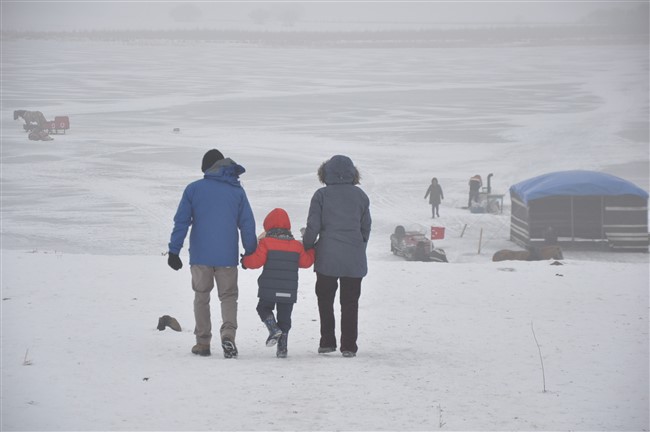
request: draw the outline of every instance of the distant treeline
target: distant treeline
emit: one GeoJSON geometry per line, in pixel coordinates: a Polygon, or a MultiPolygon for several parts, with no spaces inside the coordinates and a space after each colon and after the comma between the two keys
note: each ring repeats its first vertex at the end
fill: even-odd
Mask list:
{"type": "Polygon", "coordinates": [[[176,30],[47,31],[2,31],[2,40],[29,39],[58,40],[81,40],[127,42],[160,40],[165,41],[197,41],[282,46],[368,46],[372,47],[437,46],[450,46],[508,44],[525,44],[538,45],[574,43],[578,44],[605,43],[648,43],[648,26],[573,25],[530,25],[444,29],[352,31],[290,31],[190,29],[176,30]]]}

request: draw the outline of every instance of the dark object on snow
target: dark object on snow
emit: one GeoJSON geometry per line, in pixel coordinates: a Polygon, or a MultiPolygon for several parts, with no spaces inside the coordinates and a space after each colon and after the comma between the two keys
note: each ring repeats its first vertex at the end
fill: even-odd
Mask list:
{"type": "Polygon", "coordinates": [[[168,315],[164,315],[159,318],[159,320],[157,328],[159,331],[163,331],[167,327],[171,328],[173,330],[178,332],[182,331],[181,327],[177,320],[174,318],[168,315]]]}
{"type": "Polygon", "coordinates": [[[180,128],[174,128],[173,131],[174,133],[178,133],[180,132],[180,128]]]}
{"type": "Polygon", "coordinates": [[[505,249],[497,251],[493,256],[492,261],[496,262],[508,260],[529,261],[536,261],[554,259],[563,259],[563,254],[561,248],[558,246],[543,246],[539,247],[532,247],[528,250],[518,251],[509,250],[505,249]]]}
{"type": "Polygon", "coordinates": [[[31,131],[28,135],[29,140],[36,141],[48,141],[53,140],[53,138],[49,136],[48,131],[36,128],[35,129],[31,131]]]}
{"type": "Polygon", "coordinates": [[[403,226],[399,225],[395,227],[395,232],[390,236],[391,242],[391,252],[395,255],[403,257],[408,261],[443,262],[448,262],[444,250],[438,248],[434,248],[432,243],[425,235],[418,231],[406,231],[403,226]]]}
{"type": "Polygon", "coordinates": [[[172,269],[177,270],[181,269],[183,265],[181,260],[179,256],[178,255],[171,252],[169,252],[168,255],[168,264],[172,269]]]}
{"type": "Polygon", "coordinates": [[[621,178],[600,172],[577,170],[544,174],[518,183],[510,187],[510,192],[512,205],[510,239],[521,246],[526,247],[544,244],[546,240],[545,230],[549,227],[553,227],[558,243],[563,246],[590,248],[607,247],[613,250],[644,252],[648,252],[648,192],[621,178]]]}

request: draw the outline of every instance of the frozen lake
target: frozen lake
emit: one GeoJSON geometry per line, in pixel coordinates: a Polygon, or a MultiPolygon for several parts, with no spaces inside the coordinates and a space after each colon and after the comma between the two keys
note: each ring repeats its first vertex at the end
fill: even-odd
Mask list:
{"type": "Polygon", "coordinates": [[[510,240],[510,184],[544,173],[569,169],[599,170],[619,175],[648,190],[648,46],[626,45],[394,49],[309,49],[156,42],[138,43],[47,41],[2,41],[2,143],[0,156],[2,193],[2,430],[648,430],[648,253],[566,252],[562,267],[547,262],[491,262],[495,249],[517,248],[510,240]],[[350,155],[361,172],[361,186],[370,196],[373,222],[368,249],[369,270],[360,304],[359,356],[317,355],[319,331],[314,271],[302,269],[288,358],[281,362],[264,344],[266,333],[255,312],[258,270],[239,270],[239,359],[225,361],[220,354],[198,359],[189,352],[194,342],[192,296],[186,246],[180,253],[186,265],[177,273],[167,267],[165,253],[176,207],[186,184],[200,177],[200,161],[206,150],[215,147],[248,169],[242,178],[258,224],[273,207],[284,207],[290,215],[294,231],[304,224],[320,163],[337,153],[350,155]],[[397,224],[446,227],[446,237],[434,243],[445,250],[450,263],[408,262],[390,253],[389,237],[397,224]],[[30,142],[11,112],[16,109],[40,110],[49,118],[68,114],[72,129],[49,142],[30,142]],[[476,173],[492,176],[493,190],[506,194],[504,213],[475,215],[467,210],[467,180],[476,173]],[[435,221],[423,196],[433,176],[438,178],[446,196],[435,221]],[[168,313],[182,322],[183,332],[156,331],[157,318],[168,313]]]}
{"type": "MultiPolygon", "coordinates": [[[[374,205],[375,230],[386,236],[397,222],[428,223],[425,210],[416,218],[410,210],[423,207],[421,198],[432,175],[438,177],[446,191],[450,227],[462,224],[454,219],[455,210],[466,201],[466,179],[474,174],[494,172],[493,186],[504,194],[512,183],[544,172],[567,169],[606,170],[648,188],[648,47],[632,45],[608,46],[357,49],[280,48],[157,42],[124,44],[123,42],[3,41],[2,161],[2,245],[10,249],[48,248],[70,252],[113,254],[155,254],[165,251],[174,211],[185,184],[199,176],[199,161],[204,151],[215,146],[249,170],[242,178],[259,222],[270,208],[283,205],[300,225],[304,221],[311,192],[319,186],[314,173],[321,162],[336,153],[348,153],[358,164],[374,205]],[[29,142],[19,121],[11,122],[13,109],[41,110],[46,116],[69,115],[72,129],[50,142],[29,142]]],[[[504,227],[494,236],[507,242],[508,211],[495,225],[504,227]]]]}

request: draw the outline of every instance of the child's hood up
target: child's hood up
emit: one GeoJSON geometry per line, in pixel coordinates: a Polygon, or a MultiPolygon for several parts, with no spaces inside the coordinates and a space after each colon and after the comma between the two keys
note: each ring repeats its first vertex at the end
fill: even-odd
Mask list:
{"type": "Polygon", "coordinates": [[[291,229],[291,225],[289,217],[287,213],[284,209],[280,208],[275,208],[267,215],[263,223],[263,227],[267,232],[273,229],[279,228],[289,230],[291,229]]]}

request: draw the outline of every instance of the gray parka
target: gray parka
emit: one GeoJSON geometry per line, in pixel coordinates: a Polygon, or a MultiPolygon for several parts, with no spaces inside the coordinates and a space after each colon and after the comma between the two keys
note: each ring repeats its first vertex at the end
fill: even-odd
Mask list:
{"type": "Polygon", "coordinates": [[[304,249],[316,248],[314,270],[324,275],[336,277],[364,277],[367,273],[366,249],[371,229],[371,218],[369,208],[369,198],[362,189],[356,186],[359,182],[359,173],[351,159],[346,156],[336,155],[321,165],[318,171],[319,180],[326,185],[315,192],[311,200],[306,228],[303,238],[304,249]]]}

